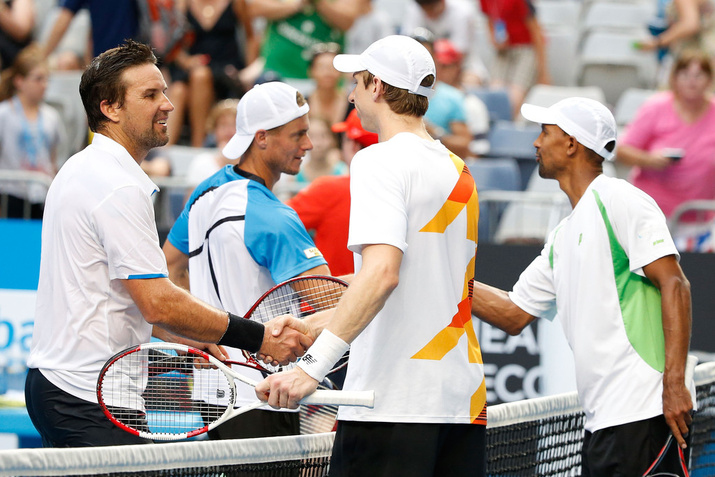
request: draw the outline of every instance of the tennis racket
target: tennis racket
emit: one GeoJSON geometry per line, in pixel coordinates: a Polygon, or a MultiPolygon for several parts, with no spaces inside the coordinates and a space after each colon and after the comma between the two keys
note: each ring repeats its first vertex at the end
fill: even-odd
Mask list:
{"type": "MultiPolygon", "coordinates": [[[[259,400],[251,404],[235,409],[236,389],[236,380],[255,387],[257,382],[242,375],[217,359],[200,350],[184,345],[172,343],[154,342],[139,345],[122,351],[107,361],[100,373],[97,385],[98,401],[105,414],[114,424],[128,432],[152,440],[174,440],[187,438],[202,434],[236,416],[267,404],[259,400]],[[208,401],[193,399],[197,390],[203,395],[212,397],[208,401]],[[194,373],[197,368],[210,372],[194,373]]],[[[305,404],[350,405],[372,407],[374,402],[374,391],[354,392],[318,390],[300,401],[305,404]]]]}
{"type": "MultiPolygon", "coordinates": [[[[289,314],[300,319],[304,318],[317,312],[335,308],[348,286],[346,282],[338,278],[328,276],[314,275],[293,278],[276,285],[261,296],[246,314],[245,318],[264,323],[280,315],[289,314]]],[[[247,361],[257,369],[270,373],[295,368],[296,362],[283,366],[273,366],[259,361],[255,354],[243,351],[247,361]]],[[[349,353],[347,352],[334,366],[328,375],[344,367],[347,363],[349,353]]]]}
{"type": "Polygon", "coordinates": [[[683,450],[678,446],[672,433],[670,433],[665,444],[658,455],[655,460],[649,468],[643,475],[643,477],[689,477],[689,474],[685,457],[683,450]],[[677,458],[678,469],[680,473],[676,474],[669,472],[663,472],[659,470],[660,465],[668,458],[670,449],[674,444],[678,454],[672,458],[677,458]]]}

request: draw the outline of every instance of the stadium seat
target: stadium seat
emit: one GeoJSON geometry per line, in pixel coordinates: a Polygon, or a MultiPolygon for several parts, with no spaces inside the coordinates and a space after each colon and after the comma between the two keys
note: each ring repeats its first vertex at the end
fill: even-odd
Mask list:
{"type": "MultiPolygon", "coordinates": [[[[559,86],[576,86],[576,79],[578,62],[577,49],[580,32],[574,27],[570,28],[555,28],[545,29],[546,43],[546,57],[552,84],[559,86]]],[[[570,1],[564,0],[558,3],[571,3],[570,1]]]]}
{"type": "MultiPolygon", "coordinates": [[[[597,86],[576,86],[570,87],[566,86],[544,85],[538,85],[532,86],[523,102],[540,106],[548,107],[561,100],[571,97],[583,97],[593,99],[601,102],[605,102],[605,96],[603,90],[597,86]]],[[[523,117],[519,115],[520,121],[524,121],[523,117]]]]}
{"type": "Polygon", "coordinates": [[[625,127],[632,121],[637,111],[647,99],[658,91],[651,89],[627,88],[621,95],[615,105],[614,110],[614,116],[619,127],[625,127]]]}
{"type": "Polygon", "coordinates": [[[583,20],[581,26],[583,34],[592,31],[641,32],[647,31],[647,25],[655,16],[657,12],[656,3],[652,2],[625,3],[612,1],[606,1],[594,2],[584,7],[584,11],[583,20]]]}
{"type": "Polygon", "coordinates": [[[191,162],[198,155],[208,152],[213,152],[214,150],[210,148],[200,148],[188,146],[174,145],[165,147],[165,153],[170,160],[172,165],[172,176],[184,177],[191,162]]]}
{"type": "Polygon", "coordinates": [[[540,133],[540,126],[533,124],[518,124],[511,122],[501,121],[494,124],[490,130],[488,137],[489,145],[490,149],[487,155],[490,157],[511,158],[516,160],[520,170],[520,174],[522,181],[521,185],[519,189],[523,190],[530,175],[535,166],[535,150],[533,143],[540,133]]]}
{"type": "Polygon", "coordinates": [[[539,0],[535,4],[537,20],[542,28],[549,30],[553,28],[576,28],[580,21],[582,6],[580,1],[574,0],[539,0]]]}
{"type": "MultiPolygon", "coordinates": [[[[520,171],[516,160],[511,158],[482,158],[468,162],[468,167],[477,187],[478,193],[496,190],[518,191],[521,187],[521,180],[520,171]]],[[[496,207],[483,207],[480,202],[479,237],[489,238],[490,232],[495,230],[505,205],[500,204],[496,207]]]]}
{"type": "Polygon", "coordinates": [[[593,31],[585,36],[581,49],[578,68],[578,84],[582,86],[598,86],[603,90],[606,101],[609,105],[614,105],[625,90],[632,87],[641,88],[652,88],[655,84],[657,68],[657,60],[654,53],[637,50],[633,45],[644,37],[638,34],[593,31]]]}
{"type": "Polygon", "coordinates": [[[512,118],[512,105],[506,89],[486,88],[472,88],[467,92],[482,100],[489,112],[490,120],[493,123],[500,121],[510,121],[512,118]]]}

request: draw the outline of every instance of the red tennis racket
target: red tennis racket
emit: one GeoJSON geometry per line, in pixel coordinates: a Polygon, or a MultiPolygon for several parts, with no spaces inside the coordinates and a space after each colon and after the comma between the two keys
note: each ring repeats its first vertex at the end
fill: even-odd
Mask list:
{"type": "MultiPolygon", "coordinates": [[[[217,359],[200,350],[180,344],[157,342],[144,344],[127,349],[112,357],[101,370],[97,385],[98,401],[107,417],[116,425],[133,434],[152,440],[172,440],[188,438],[204,433],[240,414],[267,404],[257,399],[253,404],[235,408],[236,390],[236,380],[255,387],[256,382],[234,370],[217,359]],[[204,397],[201,401],[194,398],[197,391],[204,397]],[[198,368],[210,372],[193,373],[198,368]]],[[[324,405],[354,405],[372,407],[374,402],[373,391],[353,392],[326,390],[318,390],[301,401],[305,404],[324,405]]]]}
{"type": "MultiPolygon", "coordinates": [[[[304,318],[317,312],[335,308],[348,286],[347,282],[335,277],[316,275],[293,278],[276,285],[261,296],[246,314],[245,318],[264,323],[280,315],[289,314],[300,319],[304,318]]],[[[271,373],[294,368],[297,363],[291,363],[284,366],[273,366],[262,362],[256,358],[255,354],[244,351],[248,364],[257,369],[271,373]]],[[[328,375],[344,367],[347,363],[349,353],[347,352],[334,366],[328,375]]]]}

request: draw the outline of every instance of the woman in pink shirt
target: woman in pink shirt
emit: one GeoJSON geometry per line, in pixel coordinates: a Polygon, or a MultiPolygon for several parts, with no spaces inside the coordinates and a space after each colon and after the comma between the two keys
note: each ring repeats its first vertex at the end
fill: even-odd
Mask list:
{"type": "Polygon", "coordinates": [[[678,206],[688,200],[715,200],[715,109],[711,91],[713,76],[713,68],[707,53],[695,50],[682,52],[675,61],[670,78],[670,90],[654,95],[639,110],[620,141],[617,150],[617,160],[624,164],[633,166],[629,179],[633,184],[652,196],[668,218],[678,206]]]}

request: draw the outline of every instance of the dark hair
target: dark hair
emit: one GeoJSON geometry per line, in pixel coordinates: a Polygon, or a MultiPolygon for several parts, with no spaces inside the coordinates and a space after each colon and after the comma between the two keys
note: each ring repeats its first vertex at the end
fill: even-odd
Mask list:
{"type": "Polygon", "coordinates": [[[127,86],[122,79],[123,72],[130,68],[147,64],[157,64],[157,59],[149,45],[127,39],[124,44],[104,52],[94,58],[81,77],[79,91],[87,117],[89,128],[96,133],[108,119],[100,109],[101,102],[106,100],[110,103],[118,103],[121,107],[124,102],[127,86]]]}
{"type": "Polygon", "coordinates": [[[322,54],[329,54],[336,55],[341,53],[341,48],[339,44],[334,42],[329,42],[325,43],[317,43],[313,45],[310,49],[310,55],[309,66],[312,67],[314,62],[316,58],[322,54]]]}
{"type": "MultiPolygon", "coordinates": [[[[409,92],[408,90],[396,87],[383,82],[384,90],[384,97],[391,111],[398,114],[420,117],[425,115],[429,105],[429,100],[427,97],[409,92]]],[[[368,71],[364,71],[360,73],[362,77],[365,88],[373,81],[374,75],[368,71]]],[[[421,81],[421,86],[430,87],[435,83],[435,75],[429,74],[421,81]]]]}

